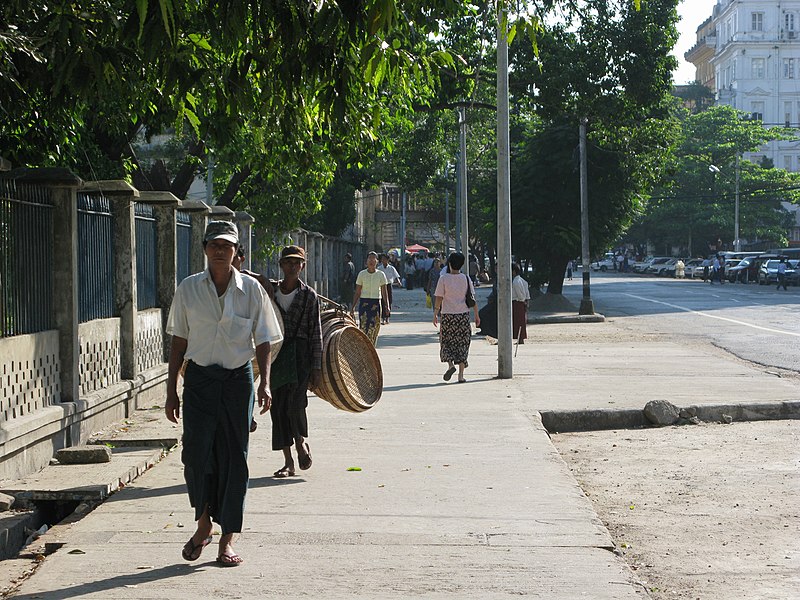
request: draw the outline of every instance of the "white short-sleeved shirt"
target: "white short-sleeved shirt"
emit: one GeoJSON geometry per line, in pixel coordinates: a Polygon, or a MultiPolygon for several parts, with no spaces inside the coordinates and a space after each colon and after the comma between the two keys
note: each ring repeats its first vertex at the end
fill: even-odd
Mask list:
{"type": "Polygon", "coordinates": [[[523,302],[530,299],[530,294],[528,282],[518,274],[512,281],[512,301],[521,301],[523,302]]]}
{"type": "Polygon", "coordinates": [[[387,281],[390,284],[400,278],[399,274],[393,265],[387,264],[385,267],[381,264],[376,268],[381,271],[385,274],[387,281]]]}
{"type": "Polygon", "coordinates": [[[375,273],[371,273],[366,269],[359,272],[356,281],[356,285],[362,286],[361,294],[361,298],[370,299],[381,299],[381,286],[388,284],[385,274],[381,271],[376,269],[375,273]]]}
{"type": "Polygon", "coordinates": [[[166,329],[168,334],[187,339],[188,343],[185,358],[203,366],[218,365],[229,370],[241,367],[253,358],[255,347],[266,342],[273,344],[281,340],[282,336],[273,307],[260,283],[253,278],[241,275],[235,268],[221,307],[214,283],[208,270],[188,277],[181,282],[176,291],[171,307],[166,329]]]}
{"type": "Polygon", "coordinates": [[[472,291],[474,297],[474,290],[472,283],[466,275],[461,273],[453,274],[443,270],[438,281],[434,295],[437,297],[442,297],[441,310],[442,314],[457,314],[468,313],[470,309],[467,306],[465,300],[468,285],[472,291]]]}

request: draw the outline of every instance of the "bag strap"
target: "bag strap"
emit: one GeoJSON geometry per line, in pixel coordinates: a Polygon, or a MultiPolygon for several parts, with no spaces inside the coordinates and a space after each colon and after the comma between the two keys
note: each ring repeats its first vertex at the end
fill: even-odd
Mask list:
{"type": "MultiPolygon", "coordinates": [[[[302,317],[306,310],[308,303],[309,293],[307,293],[303,301],[303,305],[302,309],[300,313],[300,317],[296,324],[295,333],[293,337],[297,338],[302,321],[302,317]]],[[[284,317],[286,313],[283,310],[279,303],[276,302],[284,317]]],[[[298,287],[298,294],[303,291],[302,287],[298,287]]]]}

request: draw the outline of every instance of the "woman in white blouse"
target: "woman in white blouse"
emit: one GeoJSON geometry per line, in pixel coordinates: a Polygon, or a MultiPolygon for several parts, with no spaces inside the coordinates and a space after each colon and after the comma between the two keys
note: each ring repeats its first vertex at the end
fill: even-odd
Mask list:
{"type": "MultiPolygon", "coordinates": [[[[469,316],[470,307],[465,303],[468,290],[475,297],[473,285],[468,276],[459,272],[466,260],[462,253],[451,253],[448,259],[447,270],[440,275],[435,291],[435,302],[433,320],[434,327],[438,324],[439,316],[441,311],[440,340],[440,360],[449,364],[442,378],[449,382],[458,365],[458,383],[465,383],[464,370],[468,365],[468,357],[472,331],[469,316]]],[[[476,326],[480,327],[480,319],[476,302],[473,307],[476,326]]]]}
{"type": "Polygon", "coordinates": [[[378,259],[377,253],[369,252],[367,259],[367,268],[361,271],[356,278],[356,285],[351,315],[353,314],[355,306],[358,306],[359,322],[360,329],[367,335],[375,346],[380,329],[382,312],[388,311],[388,307],[386,286],[388,282],[384,273],[377,269],[378,259]]]}

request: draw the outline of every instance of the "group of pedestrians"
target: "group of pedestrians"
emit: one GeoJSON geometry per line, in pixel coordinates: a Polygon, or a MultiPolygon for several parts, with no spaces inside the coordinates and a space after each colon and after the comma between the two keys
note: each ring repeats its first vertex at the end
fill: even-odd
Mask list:
{"type": "MultiPolygon", "coordinates": [[[[272,423],[272,450],[283,453],[283,465],[272,475],[277,478],[294,477],[298,468],[305,471],[313,465],[308,441],[307,389],[320,384],[323,348],[318,294],[300,278],[307,262],[304,248],[294,245],[284,247],[280,254],[281,279],[274,280],[243,268],[245,257],[235,224],[225,221],[211,221],[205,231],[203,245],[208,264],[206,271],[185,278],[176,289],[165,330],[171,337],[165,415],[174,424],[183,419],[182,460],[189,501],[195,512],[196,530],[180,551],[185,561],[195,561],[213,541],[213,522],[221,526],[216,562],[222,567],[235,567],[244,561],[233,548],[233,536],[242,531],[245,498],[249,480],[248,457],[249,437],[258,428],[252,411],[258,406],[262,415],[269,411],[272,423]],[[183,374],[183,398],[178,397],[178,378],[183,374]],[[273,363],[272,349],[280,343],[280,349],[273,363]],[[258,373],[254,376],[252,362],[255,357],[258,373]],[[282,316],[283,333],[276,315],[282,316]]],[[[442,378],[448,382],[457,371],[457,381],[464,384],[472,333],[470,311],[477,327],[481,325],[472,277],[461,272],[466,259],[462,253],[451,253],[443,269],[434,258],[426,285],[433,298],[433,325],[439,328],[440,360],[448,366],[442,378]]],[[[369,252],[365,268],[357,273],[350,254],[345,257],[342,282],[352,282],[351,315],[357,309],[361,328],[374,344],[382,324],[389,321],[391,306],[391,284],[400,283],[400,275],[384,256],[369,252]]]]}
{"type": "Polygon", "coordinates": [[[712,285],[716,279],[721,286],[725,281],[725,258],[719,254],[716,254],[712,257],[704,259],[701,265],[703,269],[703,281],[712,285]]]}

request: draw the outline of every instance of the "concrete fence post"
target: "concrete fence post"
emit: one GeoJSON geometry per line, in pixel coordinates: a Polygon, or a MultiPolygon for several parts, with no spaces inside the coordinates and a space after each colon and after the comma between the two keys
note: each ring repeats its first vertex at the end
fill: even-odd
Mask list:
{"type": "Polygon", "coordinates": [[[241,211],[234,212],[233,221],[236,225],[239,232],[240,245],[243,249],[245,254],[245,263],[242,267],[251,270],[252,268],[252,230],[255,219],[249,213],[241,211]]]}
{"type": "Polygon", "coordinates": [[[181,210],[190,214],[192,228],[190,254],[190,274],[198,273],[204,271],[206,267],[206,258],[202,244],[203,239],[210,213],[209,206],[203,202],[191,200],[183,200],[181,210]]]}
{"type": "MultiPolygon", "coordinates": [[[[140,201],[154,206],[154,214],[156,222],[156,245],[159,250],[157,254],[157,291],[158,303],[161,310],[162,330],[165,331],[170,308],[175,294],[177,275],[177,232],[176,215],[177,209],[181,207],[181,201],[170,192],[160,191],[141,191],[140,196],[140,201]]],[[[163,360],[168,363],[170,348],[170,337],[165,335],[163,360]]]]}
{"type": "Polygon", "coordinates": [[[138,374],[136,359],[137,323],[137,312],[136,250],[134,205],[140,194],[138,190],[123,180],[107,180],[103,181],[86,182],[82,191],[89,193],[101,193],[109,200],[114,220],[114,280],[115,312],[120,317],[120,379],[133,380],[138,374]]]}

